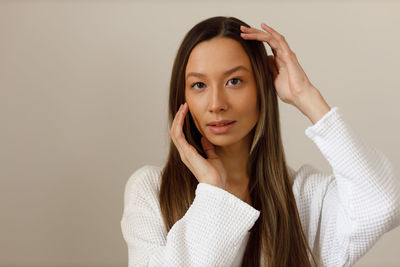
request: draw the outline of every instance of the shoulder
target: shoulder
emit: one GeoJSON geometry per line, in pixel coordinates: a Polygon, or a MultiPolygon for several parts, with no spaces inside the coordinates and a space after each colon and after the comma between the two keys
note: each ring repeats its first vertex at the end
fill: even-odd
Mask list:
{"type": "Polygon", "coordinates": [[[144,181],[142,180],[153,180],[157,178],[161,175],[162,168],[159,166],[149,165],[145,165],[137,169],[132,173],[127,182],[128,183],[139,183],[144,181]]]}
{"type": "Polygon", "coordinates": [[[144,165],[134,171],[128,179],[125,185],[125,203],[129,201],[132,196],[138,197],[140,195],[141,197],[148,198],[152,197],[155,198],[157,197],[157,192],[159,191],[161,172],[162,174],[162,167],[158,166],[150,165],[144,165]]]}

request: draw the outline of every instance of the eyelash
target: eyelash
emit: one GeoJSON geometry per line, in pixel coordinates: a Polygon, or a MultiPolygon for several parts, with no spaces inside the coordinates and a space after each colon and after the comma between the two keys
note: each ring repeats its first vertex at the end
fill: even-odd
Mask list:
{"type": "MultiPolygon", "coordinates": [[[[240,85],[243,81],[242,79],[238,78],[230,78],[232,79],[228,80],[228,82],[232,80],[234,80],[234,79],[239,81],[239,84],[233,85],[236,86],[240,85]]],[[[197,83],[193,83],[191,86],[191,88],[195,88],[193,87],[197,84],[201,84],[199,83],[203,84],[205,83],[199,82],[195,82],[197,83]]]]}

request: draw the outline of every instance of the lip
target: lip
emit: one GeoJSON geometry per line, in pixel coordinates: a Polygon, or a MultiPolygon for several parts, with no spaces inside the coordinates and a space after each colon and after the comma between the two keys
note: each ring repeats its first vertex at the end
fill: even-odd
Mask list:
{"type": "Polygon", "coordinates": [[[207,124],[207,126],[212,126],[218,124],[226,123],[235,122],[232,120],[220,120],[218,121],[213,121],[207,124]]]}
{"type": "MultiPolygon", "coordinates": [[[[231,121],[231,123],[227,125],[222,126],[218,126],[208,125],[207,126],[210,130],[212,133],[217,134],[222,134],[228,132],[234,125],[236,121],[231,121]]],[[[214,122],[210,123],[212,124],[216,123],[214,122]]],[[[221,120],[220,123],[222,123],[221,120]]],[[[225,121],[228,122],[230,121],[225,121]]]]}

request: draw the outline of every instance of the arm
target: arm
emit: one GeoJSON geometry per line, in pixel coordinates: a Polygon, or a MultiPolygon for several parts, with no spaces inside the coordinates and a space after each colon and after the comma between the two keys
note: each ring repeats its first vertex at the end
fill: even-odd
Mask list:
{"type": "MultiPolygon", "coordinates": [[[[400,203],[399,197],[400,193],[399,186],[395,176],[393,167],[386,156],[369,145],[355,133],[345,121],[340,111],[337,107],[324,114],[322,96],[306,99],[304,103],[302,112],[308,116],[311,121],[318,119],[314,125],[306,129],[306,134],[317,146],[332,167],[333,175],[322,175],[311,168],[304,177],[302,194],[306,194],[312,191],[318,192],[315,188],[326,188],[309,199],[310,209],[320,208],[320,216],[319,221],[312,217],[312,212],[308,213],[309,218],[305,220],[309,222],[308,237],[314,245],[314,253],[319,256],[323,266],[350,266],[369,250],[384,233],[399,225],[400,203]],[[316,229],[315,237],[311,236],[312,228],[316,229]],[[309,177],[310,181],[305,180],[309,177]]],[[[308,196],[302,195],[299,199],[304,199],[308,196]]]]}
{"type": "Polygon", "coordinates": [[[399,194],[400,189],[395,177],[393,168],[388,159],[380,152],[374,149],[360,139],[344,121],[338,109],[331,109],[322,97],[320,93],[311,83],[297,59],[296,55],[290,48],[284,36],[266,24],[261,23],[262,30],[241,26],[241,36],[247,40],[257,40],[267,42],[272,49],[273,55],[268,56],[268,70],[272,76],[274,86],[279,97],[283,102],[293,105],[309,118],[314,125],[306,130],[306,134],[318,147],[333,168],[333,175],[325,175],[306,165],[298,171],[293,187],[303,227],[311,245],[325,266],[347,266],[353,263],[370,248],[383,233],[392,229],[399,224],[400,205],[399,194]]]}
{"type": "Polygon", "coordinates": [[[218,187],[204,183],[198,183],[195,199],[183,217],[173,225],[166,236],[157,199],[157,190],[150,189],[155,182],[149,184],[151,171],[145,166],[135,172],[127,183],[125,191],[124,211],[121,223],[122,232],[128,247],[129,259],[129,266],[229,266],[232,262],[242,240],[258,218],[260,212],[228,192],[218,187]]]}

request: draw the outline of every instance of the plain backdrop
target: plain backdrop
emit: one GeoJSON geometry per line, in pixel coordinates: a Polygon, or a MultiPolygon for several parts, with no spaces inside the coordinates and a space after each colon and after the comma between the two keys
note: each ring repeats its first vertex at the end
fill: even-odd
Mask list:
{"type": "MultiPolygon", "coordinates": [[[[169,144],[167,117],[168,86],[174,57],[185,33],[198,22],[212,16],[234,16],[259,29],[261,22],[265,22],[284,35],[310,80],[320,91],[330,106],[338,106],[351,126],[370,144],[387,155],[395,167],[399,178],[400,153],[399,148],[400,48],[400,4],[393,1],[233,1],[218,2],[203,1],[70,1],[0,1],[0,255],[0,266],[127,266],[127,248],[121,234],[120,223],[123,207],[123,192],[126,181],[136,169],[146,164],[163,166],[167,156],[169,144]]],[[[322,171],[331,171],[330,166],[314,144],[303,133],[312,123],[295,108],[280,101],[282,132],[289,165],[297,169],[304,163],[312,164],[322,171]]],[[[399,246],[400,242],[400,227],[383,236],[355,266],[400,266],[399,246]]]]}

